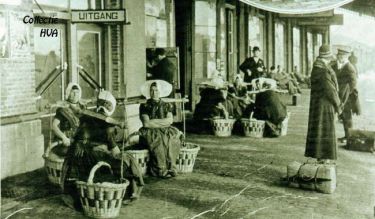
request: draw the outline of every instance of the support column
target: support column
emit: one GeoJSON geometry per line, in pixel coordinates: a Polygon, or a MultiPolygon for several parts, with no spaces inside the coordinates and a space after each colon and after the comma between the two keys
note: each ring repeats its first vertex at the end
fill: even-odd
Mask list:
{"type": "Polygon", "coordinates": [[[274,32],[274,21],[273,16],[271,12],[267,12],[266,17],[267,29],[266,27],[267,44],[266,52],[267,52],[266,58],[267,56],[267,61],[266,61],[268,68],[273,65],[274,65],[274,55],[275,57],[274,50],[274,43],[275,39],[274,32]]]}
{"type": "Polygon", "coordinates": [[[292,72],[293,70],[293,31],[291,21],[292,20],[288,19],[286,25],[286,58],[287,64],[286,68],[288,72],[292,72]]]}
{"type": "Polygon", "coordinates": [[[301,56],[301,66],[300,68],[302,72],[301,73],[305,75],[307,75],[307,67],[308,69],[307,62],[307,33],[306,28],[305,26],[301,26],[300,30],[301,48],[300,52],[301,56]]]}

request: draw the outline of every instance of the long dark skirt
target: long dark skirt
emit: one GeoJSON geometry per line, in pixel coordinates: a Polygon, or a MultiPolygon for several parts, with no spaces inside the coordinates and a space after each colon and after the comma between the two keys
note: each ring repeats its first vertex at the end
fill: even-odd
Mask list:
{"type": "Polygon", "coordinates": [[[156,176],[165,176],[168,171],[177,172],[176,161],[179,155],[181,143],[181,132],[177,128],[173,127],[169,127],[167,128],[142,128],[139,130],[140,136],[140,144],[146,146],[150,152],[149,168],[151,175],[156,176]]]}
{"type": "MultiPolygon", "coordinates": [[[[93,166],[97,164],[100,160],[109,163],[113,172],[113,175],[103,168],[98,171],[95,175],[94,182],[106,182],[120,179],[121,173],[121,157],[115,158],[105,150],[98,150],[98,146],[91,145],[89,142],[85,144],[79,141],[77,141],[69,150],[63,166],[62,175],[64,184],[62,185],[63,189],[69,193],[76,192],[74,188],[74,180],[69,180],[73,178],[76,180],[87,181],[90,172],[93,166]]],[[[124,152],[123,157],[124,160],[123,165],[123,177],[130,181],[129,189],[127,189],[127,193],[130,196],[139,196],[139,192],[144,184],[142,173],[136,161],[131,154],[124,152]]]]}

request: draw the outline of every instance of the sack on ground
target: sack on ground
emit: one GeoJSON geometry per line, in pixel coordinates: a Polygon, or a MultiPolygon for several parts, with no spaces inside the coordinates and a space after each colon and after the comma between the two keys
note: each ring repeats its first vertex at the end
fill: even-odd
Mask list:
{"type": "Polygon", "coordinates": [[[333,164],[323,164],[311,163],[313,164],[307,163],[303,164],[294,161],[287,166],[287,177],[289,186],[318,191],[318,192],[330,194],[334,192],[336,188],[336,166],[333,164]]]}

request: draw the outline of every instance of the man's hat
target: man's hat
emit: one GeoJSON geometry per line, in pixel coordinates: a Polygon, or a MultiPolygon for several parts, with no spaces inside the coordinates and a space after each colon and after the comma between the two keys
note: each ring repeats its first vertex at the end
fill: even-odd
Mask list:
{"type": "Polygon", "coordinates": [[[322,45],[319,49],[319,57],[322,58],[330,58],[332,57],[331,50],[330,46],[326,44],[324,45],[322,45]]]}
{"type": "Polygon", "coordinates": [[[337,54],[338,55],[349,55],[351,52],[350,48],[339,48],[337,54]]]}
{"type": "Polygon", "coordinates": [[[260,51],[260,48],[258,46],[254,46],[252,50],[253,52],[256,51],[260,51]]]}

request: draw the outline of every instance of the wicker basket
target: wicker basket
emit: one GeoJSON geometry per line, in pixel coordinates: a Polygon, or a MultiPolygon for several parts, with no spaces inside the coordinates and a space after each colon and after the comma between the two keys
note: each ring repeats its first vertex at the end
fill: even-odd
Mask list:
{"type": "Polygon", "coordinates": [[[183,144],[180,150],[179,156],[177,159],[177,164],[178,172],[183,173],[191,173],[193,170],[195,162],[198,152],[200,149],[200,147],[198,145],[190,143],[183,143],[183,144]]]}
{"type": "Polygon", "coordinates": [[[287,116],[283,121],[281,124],[281,129],[280,136],[286,136],[287,134],[288,127],[288,123],[291,113],[289,112],[288,111],[287,116]]]}
{"type": "Polygon", "coordinates": [[[133,156],[136,161],[138,165],[141,170],[142,174],[145,175],[147,171],[147,164],[149,160],[149,151],[146,149],[142,149],[144,150],[126,150],[127,153],[129,153],[133,156]]]}
{"type": "Polygon", "coordinates": [[[106,183],[93,183],[93,180],[96,170],[103,166],[111,167],[108,163],[100,161],[91,169],[89,177],[87,182],[79,181],[76,182],[77,188],[79,193],[80,199],[85,215],[94,218],[113,218],[118,217],[127,186],[130,184],[127,180],[123,183],[119,184],[104,182],[106,183]]]}
{"type": "Polygon", "coordinates": [[[64,159],[56,155],[51,152],[51,149],[59,144],[58,142],[54,142],[47,148],[46,152],[43,156],[44,162],[45,160],[45,166],[44,164],[47,174],[48,178],[51,183],[55,185],[61,185],[62,183],[61,174],[62,166],[63,168],[64,159]]]}
{"type": "Polygon", "coordinates": [[[234,123],[235,123],[235,119],[214,119],[212,120],[214,135],[220,137],[226,137],[231,136],[234,123]]]}
{"type": "Polygon", "coordinates": [[[241,119],[241,123],[244,131],[244,135],[248,137],[252,137],[261,138],[263,137],[265,125],[265,121],[263,120],[257,120],[253,118],[253,112],[252,112],[249,119],[241,119]]]}

